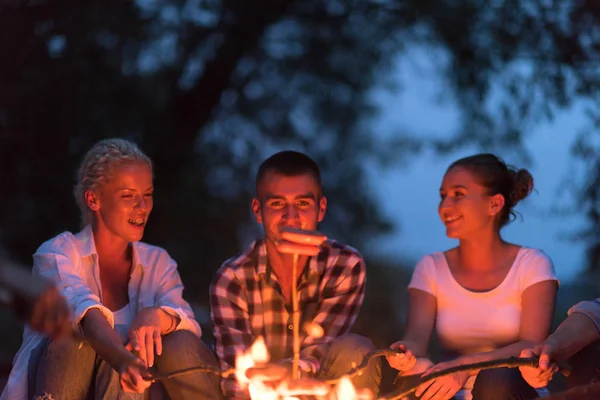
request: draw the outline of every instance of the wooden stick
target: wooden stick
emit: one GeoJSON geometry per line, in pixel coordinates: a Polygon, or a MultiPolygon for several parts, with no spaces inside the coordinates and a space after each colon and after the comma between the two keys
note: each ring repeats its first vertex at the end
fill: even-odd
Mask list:
{"type": "Polygon", "coordinates": [[[297,288],[297,275],[299,254],[295,253],[293,256],[292,287],[292,302],[293,310],[292,314],[293,332],[293,354],[292,375],[292,379],[299,379],[299,372],[300,346],[299,330],[300,321],[299,302],[297,288]]]}
{"type": "MultiPolygon", "coordinates": [[[[514,368],[521,366],[528,366],[537,367],[539,360],[537,357],[528,358],[510,357],[509,358],[493,360],[483,362],[461,365],[434,372],[426,376],[418,374],[404,377],[406,385],[406,387],[392,392],[378,399],[379,400],[399,400],[417,390],[417,388],[423,384],[431,382],[440,377],[459,372],[470,371],[474,371],[504,367],[514,368]]],[[[561,363],[559,365],[561,373],[566,376],[570,375],[571,369],[567,364],[561,363]]]]}

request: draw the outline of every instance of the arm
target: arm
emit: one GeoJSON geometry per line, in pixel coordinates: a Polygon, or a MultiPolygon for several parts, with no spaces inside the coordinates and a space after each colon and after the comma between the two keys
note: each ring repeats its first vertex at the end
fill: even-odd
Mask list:
{"type": "Polygon", "coordinates": [[[593,342],[600,340],[600,331],[595,316],[600,315],[600,302],[598,299],[593,301],[579,303],[569,310],[569,317],[559,325],[555,332],[538,345],[524,349],[519,356],[526,357],[539,356],[539,364],[537,368],[519,367],[523,377],[531,387],[537,388],[546,386],[558,368],[552,361],[562,362],[574,355],[593,342]]]}
{"type": "Polygon", "coordinates": [[[465,356],[459,359],[464,363],[470,363],[487,361],[500,358],[504,358],[512,356],[518,356],[523,349],[541,341],[546,338],[550,330],[555,304],[557,288],[557,282],[552,280],[537,283],[529,287],[523,292],[522,299],[522,308],[519,337],[517,342],[493,351],[465,356]]]}
{"type": "Polygon", "coordinates": [[[437,312],[437,302],[435,297],[428,293],[418,289],[409,289],[409,308],[406,332],[404,336],[403,341],[416,357],[426,357],[429,343],[433,329],[437,312]]]}
{"type": "Polygon", "coordinates": [[[402,341],[392,344],[391,347],[405,351],[405,356],[388,357],[388,361],[392,367],[404,371],[413,367],[416,356],[421,358],[426,356],[429,343],[437,315],[437,289],[436,268],[435,259],[431,254],[421,259],[417,264],[413,273],[408,287],[409,297],[409,309],[406,330],[402,341]]]}
{"type": "Polygon", "coordinates": [[[82,319],[81,324],[83,332],[88,342],[101,358],[103,359],[117,371],[120,371],[123,365],[136,361],[137,357],[127,350],[122,344],[121,339],[108,322],[103,314],[97,309],[90,309],[82,319]]]}
{"type": "Polygon", "coordinates": [[[127,392],[133,392],[142,393],[150,386],[151,382],[144,379],[144,377],[147,373],[144,362],[137,357],[123,346],[120,338],[113,328],[99,309],[90,309],[81,320],[81,325],[86,339],[99,356],[118,372],[121,385],[127,392]]]}
{"type": "Polygon", "coordinates": [[[591,343],[600,339],[600,298],[592,301],[587,301],[581,302],[572,307],[568,312],[569,316],[546,341],[554,344],[555,351],[553,359],[559,361],[563,361],[569,358],[591,343]]]}
{"type": "Polygon", "coordinates": [[[594,342],[600,340],[600,333],[597,327],[588,316],[581,313],[573,313],[558,327],[556,331],[545,340],[543,344],[552,345],[552,352],[551,359],[559,362],[564,361],[580,351],[585,347],[594,342]]]}
{"type": "Polygon", "coordinates": [[[201,334],[201,330],[188,303],[183,298],[183,285],[180,278],[175,261],[162,249],[155,249],[154,258],[151,262],[152,266],[150,272],[154,275],[148,280],[155,284],[148,289],[154,297],[151,305],[140,310],[128,331],[129,346],[137,352],[148,367],[153,367],[156,355],[162,355],[162,336],[169,334],[177,330],[187,330],[193,333],[199,338],[201,334]]]}
{"type": "Polygon", "coordinates": [[[100,298],[95,294],[91,290],[83,278],[78,266],[79,261],[77,252],[74,244],[67,246],[57,246],[45,243],[34,255],[34,259],[33,274],[47,279],[54,283],[59,291],[65,299],[69,307],[72,318],[72,323],[74,328],[81,331],[81,321],[89,309],[97,309],[102,312],[111,327],[115,326],[113,313],[100,302],[100,298]]]}
{"type": "Polygon", "coordinates": [[[324,335],[318,339],[307,335],[301,344],[300,356],[302,361],[305,365],[305,369],[310,369],[314,374],[319,370],[321,361],[324,356],[331,341],[349,331],[357,318],[365,295],[366,271],[364,260],[358,256],[352,255],[347,261],[334,266],[329,273],[329,281],[323,291],[323,296],[320,301],[318,310],[312,322],[320,325],[323,329],[324,335]],[[350,268],[347,264],[354,265],[350,268]]]}
{"type": "Polygon", "coordinates": [[[141,392],[150,385],[141,378],[144,371],[143,364],[121,344],[120,340],[115,341],[116,334],[114,330],[114,317],[111,311],[101,304],[99,297],[93,293],[83,278],[83,274],[92,272],[81,270],[79,265],[81,261],[74,243],[69,243],[69,237],[59,237],[54,241],[43,244],[34,255],[34,274],[42,276],[54,282],[59,290],[64,296],[72,312],[74,325],[79,328],[94,350],[119,372],[121,385],[127,391],[141,392]]]}
{"type": "MultiPolygon", "coordinates": [[[[246,297],[246,289],[241,283],[232,270],[225,267],[217,272],[210,288],[211,318],[213,323],[215,340],[215,348],[223,371],[235,367],[235,357],[238,352],[244,352],[251,346],[255,339],[251,332],[249,322],[248,305],[246,297]]],[[[248,396],[243,388],[238,383],[235,376],[221,379],[221,387],[226,398],[247,399],[248,396]]]]}
{"type": "Polygon", "coordinates": [[[60,294],[54,284],[42,277],[33,274],[24,267],[16,265],[1,257],[0,258],[0,303],[14,309],[19,317],[28,322],[33,329],[53,338],[68,336],[71,332],[69,317],[69,309],[65,300],[60,294]]]}
{"type": "MultiPolygon", "coordinates": [[[[522,375],[529,385],[535,388],[543,387],[547,386],[548,382],[557,371],[558,367],[550,361],[562,362],[580,351],[585,347],[593,342],[600,340],[600,333],[593,320],[583,313],[575,312],[571,313],[570,309],[570,316],[560,324],[556,331],[545,340],[535,347],[524,349],[521,353],[520,357],[526,357],[539,356],[539,365],[537,368],[529,367],[519,367],[522,375]]],[[[596,303],[599,308],[600,304],[596,303]]]]}
{"type": "Polygon", "coordinates": [[[437,311],[437,300],[433,295],[422,290],[414,288],[409,288],[409,310],[406,331],[403,340],[392,344],[391,348],[403,351],[405,353],[394,356],[387,356],[386,359],[391,367],[398,370],[403,374],[414,374],[422,371],[433,364],[428,360],[424,359],[427,353],[428,346],[434,325],[437,311]]]}
{"type": "Polygon", "coordinates": [[[157,269],[163,274],[159,279],[159,283],[155,299],[155,307],[163,311],[159,313],[161,320],[161,334],[164,335],[177,330],[186,330],[190,331],[200,338],[201,336],[201,329],[188,302],[183,299],[183,293],[184,287],[178,271],[176,262],[165,252],[161,255],[159,262],[165,266],[157,269]]]}

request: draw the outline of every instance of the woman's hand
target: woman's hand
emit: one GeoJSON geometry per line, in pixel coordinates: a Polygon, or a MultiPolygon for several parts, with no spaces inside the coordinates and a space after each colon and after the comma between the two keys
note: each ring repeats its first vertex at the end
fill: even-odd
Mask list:
{"type": "Polygon", "coordinates": [[[159,308],[149,307],[141,310],[135,319],[131,326],[128,334],[129,338],[129,342],[126,347],[129,351],[136,352],[144,363],[147,368],[154,366],[154,357],[155,353],[159,356],[162,352],[161,322],[160,313],[168,314],[159,308]]]}
{"type": "Polygon", "coordinates": [[[417,361],[415,356],[410,348],[411,346],[409,342],[398,341],[389,346],[392,349],[401,351],[402,353],[392,356],[385,356],[390,366],[395,369],[403,372],[408,371],[414,368],[417,361]]]}
{"type": "Polygon", "coordinates": [[[131,354],[131,356],[121,362],[117,371],[119,374],[119,381],[122,388],[125,392],[143,393],[152,383],[149,379],[143,379],[151,377],[143,360],[131,354]]]}
{"type": "MultiPolygon", "coordinates": [[[[416,390],[415,395],[421,399],[419,400],[449,400],[462,388],[471,374],[470,370],[469,371],[459,372],[441,377],[431,382],[426,383],[422,385],[416,390]]],[[[447,369],[462,364],[456,361],[440,363],[428,369],[422,376],[424,377],[438,371],[447,369]]]]}

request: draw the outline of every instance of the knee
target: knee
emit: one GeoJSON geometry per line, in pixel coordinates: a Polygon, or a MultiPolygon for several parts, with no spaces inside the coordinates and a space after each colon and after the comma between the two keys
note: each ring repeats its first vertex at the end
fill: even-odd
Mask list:
{"type": "Polygon", "coordinates": [[[157,365],[168,367],[177,365],[182,366],[191,366],[199,363],[207,365],[218,366],[218,362],[212,350],[205,344],[196,335],[189,331],[181,330],[172,333],[163,337],[163,349],[162,354],[156,357],[157,365]]]}
{"type": "MultiPolygon", "coordinates": [[[[368,353],[375,350],[375,346],[371,340],[363,336],[355,334],[348,334],[334,339],[329,347],[327,356],[333,363],[348,366],[356,366],[362,363],[368,353]]],[[[371,359],[369,363],[370,367],[380,368],[380,359],[371,359]]]]}
{"type": "Polygon", "coordinates": [[[363,336],[356,334],[346,334],[333,340],[329,348],[329,352],[336,355],[353,354],[361,357],[374,350],[375,350],[375,346],[371,340],[363,336]]]}
{"type": "Polygon", "coordinates": [[[95,353],[89,345],[77,340],[70,338],[66,338],[49,341],[41,353],[41,362],[50,362],[55,365],[69,365],[75,363],[79,365],[87,361],[94,363],[95,353]]]}
{"type": "Polygon", "coordinates": [[[514,368],[498,368],[494,369],[483,370],[478,373],[472,392],[474,397],[483,399],[492,398],[504,398],[509,399],[518,397],[512,397],[524,391],[531,392],[535,394],[533,389],[523,380],[518,369],[514,368]]]}

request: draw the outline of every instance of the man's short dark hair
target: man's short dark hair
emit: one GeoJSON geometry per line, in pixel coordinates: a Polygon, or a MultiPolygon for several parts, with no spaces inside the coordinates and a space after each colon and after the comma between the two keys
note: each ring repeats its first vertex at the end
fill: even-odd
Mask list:
{"type": "Polygon", "coordinates": [[[258,196],[258,187],[260,182],[268,172],[274,172],[286,176],[295,176],[309,174],[315,179],[319,186],[320,191],[322,195],[322,185],[320,169],[314,160],[304,153],[290,150],[286,150],[274,154],[268,158],[259,166],[256,177],[256,192],[258,196]]]}

